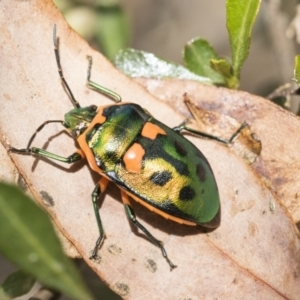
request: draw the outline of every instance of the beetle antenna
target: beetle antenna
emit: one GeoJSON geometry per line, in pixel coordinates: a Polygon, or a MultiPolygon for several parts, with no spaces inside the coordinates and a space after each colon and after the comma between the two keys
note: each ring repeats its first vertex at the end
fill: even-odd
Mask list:
{"type": "Polygon", "coordinates": [[[34,133],[31,137],[29,141],[26,149],[29,149],[32,143],[38,132],[42,130],[44,127],[46,125],[50,123],[59,123],[63,124],[64,122],[61,120],[50,120],[46,121],[38,127],[34,133]]]}
{"type": "Polygon", "coordinates": [[[75,98],[72,92],[63,75],[63,73],[60,62],[60,58],[58,48],[58,39],[56,35],[56,24],[54,24],[53,31],[53,36],[54,50],[57,64],[58,70],[59,75],[63,83],[63,84],[67,91],[69,95],[71,101],[74,107],[79,108],[80,108],[80,105],[75,98]]]}
{"type": "Polygon", "coordinates": [[[31,145],[38,132],[42,130],[44,127],[46,125],[50,123],[59,123],[64,124],[64,121],[60,120],[50,120],[46,121],[38,127],[34,133],[31,137],[26,148],[21,149],[13,148],[15,147],[10,147],[8,151],[10,152],[21,153],[31,153],[31,145]]]}

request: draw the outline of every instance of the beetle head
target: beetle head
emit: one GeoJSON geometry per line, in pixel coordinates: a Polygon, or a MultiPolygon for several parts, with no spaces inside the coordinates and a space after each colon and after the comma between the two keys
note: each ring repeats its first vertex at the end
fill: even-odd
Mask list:
{"type": "Polygon", "coordinates": [[[74,138],[77,138],[80,134],[84,132],[85,130],[93,120],[97,113],[97,106],[93,105],[86,107],[75,108],[65,114],[65,120],[63,125],[68,129],[74,138]]]}

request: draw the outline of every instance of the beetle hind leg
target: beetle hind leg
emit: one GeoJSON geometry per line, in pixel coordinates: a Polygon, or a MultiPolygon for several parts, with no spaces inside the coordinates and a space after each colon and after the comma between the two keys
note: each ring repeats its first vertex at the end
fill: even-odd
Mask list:
{"type": "Polygon", "coordinates": [[[242,123],[239,128],[235,131],[229,139],[227,139],[209,134],[192,128],[185,125],[190,121],[187,119],[177,126],[173,128],[174,131],[180,133],[184,130],[193,134],[215,140],[222,143],[227,145],[231,143],[237,138],[240,133],[244,128],[249,126],[246,122],[242,123]]]}
{"type": "Polygon", "coordinates": [[[92,193],[92,201],[96,219],[99,231],[99,236],[97,240],[93,251],[91,257],[90,255],[90,259],[94,259],[97,257],[97,253],[99,248],[103,242],[105,235],[102,223],[100,216],[99,209],[97,203],[97,201],[100,196],[102,192],[104,192],[109,182],[105,177],[102,177],[98,183],[96,185],[92,193]]]}
{"type": "Polygon", "coordinates": [[[167,261],[171,268],[172,269],[177,267],[171,261],[168,257],[167,253],[164,247],[163,248],[163,243],[155,238],[136,218],[135,214],[130,204],[128,196],[125,192],[121,191],[121,195],[124,205],[127,217],[133,224],[141,230],[143,231],[143,232],[153,244],[160,248],[163,256],[167,261]]]}

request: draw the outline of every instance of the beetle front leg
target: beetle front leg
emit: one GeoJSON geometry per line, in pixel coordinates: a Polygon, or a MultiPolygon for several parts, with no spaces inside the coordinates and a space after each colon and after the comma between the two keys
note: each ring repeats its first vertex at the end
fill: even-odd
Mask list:
{"type": "Polygon", "coordinates": [[[88,66],[87,75],[87,85],[88,87],[97,91],[109,97],[116,102],[121,102],[121,96],[113,91],[98,84],[90,80],[91,74],[92,62],[92,58],[91,56],[87,56],[89,62],[88,66]]]}
{"type": "Polygon", "coordinates": [[[144,232],[144,233],[153,244],[160,248],[163,256],[167,261],[171,268],[171,270],[177,267],[174,265],[168,257],[167,253],[164,247],[163,248],[163,243],[154,237],[141,223],[137,220],[134,212],[130,204],[128,196],[125,192],[121,191],[121,194],[125,209],[126,214],[128,218],[133,224],[144,232]]]}
{"type": "Polygon", "coordinates": [[[99,231],[99,236],[97,240],[92,254],[89,259],[95,259],[97,255],[97,252],[102,243],[104,239],[105,235],[102,223],[100,216],[99,209],[97,203],[97,201],[101,194],[106,188],[109,182],[105,177],[102,177],[98,183],[96,185],[92,193],[92,201],[96,219],[99,231]]]}
{"type": "Polygon", "coordinates": [[[37,155],[41,157],[44,157],[63,162],[68,163],[73,163],[82,159],[85,157],[84,153],[80,150],[78,150],[74,153],[71,155],[67,157],[60,156],[42,149],[34,147],[30,148],[22,149],[17,149],[13,147],[10,147],[9,152],[11,152],[20,154],[37,155]]]}

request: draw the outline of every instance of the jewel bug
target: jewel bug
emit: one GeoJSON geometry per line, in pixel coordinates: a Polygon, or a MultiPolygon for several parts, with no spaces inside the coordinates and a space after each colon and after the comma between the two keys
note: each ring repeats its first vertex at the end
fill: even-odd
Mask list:
{"type": "Polygon", "coordinates": [[[153,212],[178,223],[192,226],[199,225],[210,228],[217,228],[220,223],[220,202],[217,184],[212,170],[205,156],[189,141],[180,132],[184,130],[197,135],[209,137],[225,143],[231,142],[239,132],[241,128],[228,140],[212,136],[187,127],[185,122],[174,128],[170,128],[156,119],[145,109],[135,103],[122,103],[120,95],[91,81],[92,58],[88,56],[87,86],[110,97],[116,103],[105,106],[95,106],[81,107],[73,95],[71,90],[64,77],[61,66],[56,33],[56,26],[54,26],[53,37],[55,56],[59,75],[63,84],[69,95],[74,108],[65,114],[64,120],[49,120],[40,125],[30,139],[26,148],[20,149],[11,147],[9,151],[14,153],[35,155],[67,163],[74,163],[82,159],[86,158],[92,170],[96,172],[101,176],[92,193],[92,201],[99,231],[99,235],[90,258],[95,259],[105,237],[104,231],[97,203],[100,194],[104,192],[109,182],[113,182],[119,187],[127,218],[146,235],[153,244],[160,248],[162,254],[172,269],[176,266],[170,261],[161,241],[157,240],[137,219],[128,198],[132,198],[153,212]],[[37,133],[50,123],[59,123],[63,125],[81,148],[66,158],[31,145],[37,133]]]}

